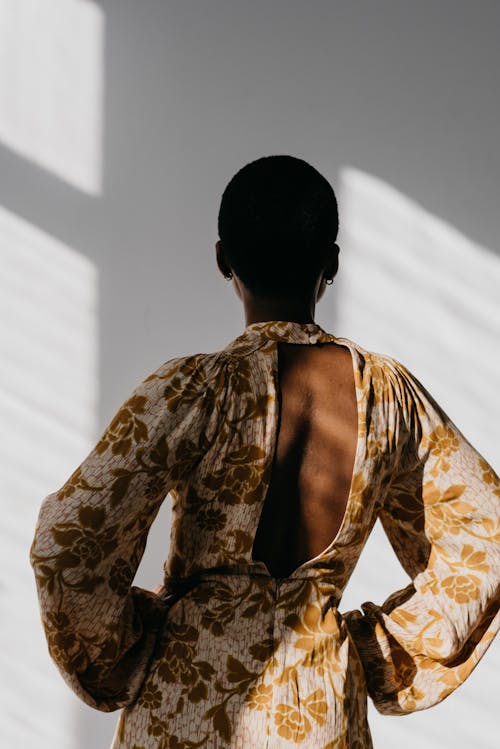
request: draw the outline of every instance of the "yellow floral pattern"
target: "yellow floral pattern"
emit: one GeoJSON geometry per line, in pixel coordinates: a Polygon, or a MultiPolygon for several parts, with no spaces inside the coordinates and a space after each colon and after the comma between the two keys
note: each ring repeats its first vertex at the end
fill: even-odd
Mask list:
{"type": "Polygon", "coordinates": [[[86,703],[102,711],[121,710],[111,749],[259,748],[369,749],[372,745],[367,719],[367,695],[382,713],[403,714],[429,707],[443,700],[467,678],[499,629],[500,513],[500,479],[408,369],[390,356],[367,351],[349,339],[335,337],[314,323],[271,321],[251,324],[222,351],[170,359],[142,381],[112,419],[96,445],[65,483],[43,500],[30,553],[49,652],[70,688],[86,703]],[[278,342],[310,344],[338,343],[351,351],[358,406],[358,440],[350,494],[340,530],[328,548],[284,578],[272,578],[264,564],[252,558],[252,548],[270,476],[277,429],[278,342]],[[342,594],[377,517],[412,583],[379,605],[366,601],[361,610],[339,613],[342,594]],[[159,594],[132,585],[153,520],[167,494],[172,502],[171,540],[159,594]]]}

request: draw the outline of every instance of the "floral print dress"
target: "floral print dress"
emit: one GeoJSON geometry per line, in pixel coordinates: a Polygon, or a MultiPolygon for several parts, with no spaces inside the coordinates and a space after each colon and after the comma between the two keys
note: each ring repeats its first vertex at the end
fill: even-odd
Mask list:
{"type": "Polygon", "coordinates": [[[107,426],[95,447],[64,484],[43,500],[30,553],[50,655],[70,687],[86,703],[101,711],[121,710],[111,749],[269,748],[366,749],[372,746],[367,720],[367,694],[381,713],[404,714],[438,704],[468,677],[499,629],[500,515],[500,479],[411,372],[401,362],[324,331],[317,323],[269,321],[250,324],[224,350],[169,359],[138,385],[107,426]],[[279,341],[308,344],[336,342],[351,351],[358,408],[358,439],[349,496],[341,527],[328,548],[283,579],[272,577],[263,562],[252,559],[252,547],[270,478],[278,422],[277,351],[279,341]],[[412,583],[379,606],[369,601],[360,610],[338,613],[342,594],[377,517],[412,583]],[[152,522],[168,493],[173,504],[170,549],[159,594],[132,585],[152,522]]]}

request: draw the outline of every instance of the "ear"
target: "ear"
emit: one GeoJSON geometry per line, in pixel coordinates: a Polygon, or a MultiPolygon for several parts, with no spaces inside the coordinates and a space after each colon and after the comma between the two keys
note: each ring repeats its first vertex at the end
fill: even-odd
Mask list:
{"type": "Polygon", "coordinates": [[[216,261],[219,269],[224,276],[228,275],[231,271],[231,269],[227,263],[225,258],[220,239],[215,243],[216,255],[216,261]]]}
{"type": "Polygon", "coordinates": [[[327,268],[329,276],[334,277],[338,271],[339,265],[339,259],[340,249],[339,244],[335,243],[330,246],[330,254],[326,268],[327,268]]]}

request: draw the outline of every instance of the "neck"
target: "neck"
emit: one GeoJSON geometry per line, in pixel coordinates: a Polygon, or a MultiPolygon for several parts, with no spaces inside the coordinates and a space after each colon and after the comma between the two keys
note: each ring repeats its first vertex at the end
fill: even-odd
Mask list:
{"type": "Polygon", "coordinates": [[[305,323],[314,323],[315,304],[312,299],[304,301],[302,300],[275,300],[253,299],[254,300],[245,302],[244,306],[246,325],[258,322],[264,322],[270,320],[284,320],[305,323]]]}

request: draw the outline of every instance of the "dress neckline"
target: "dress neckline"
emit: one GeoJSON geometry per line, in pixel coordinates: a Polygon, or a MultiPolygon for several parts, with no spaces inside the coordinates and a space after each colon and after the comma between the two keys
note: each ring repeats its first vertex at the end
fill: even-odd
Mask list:
{"type": "Polygon", "coordinates": [[[330,342],[336,340],[336,337],[325,331],[317,322],[302,322],[287,320],[267,320],[248,324],[243,331],[232,343],[237,345],[242,344],[260,346],[268,340],[281,341],[300,344],[314,344],[320,342],[330,342]]]}

